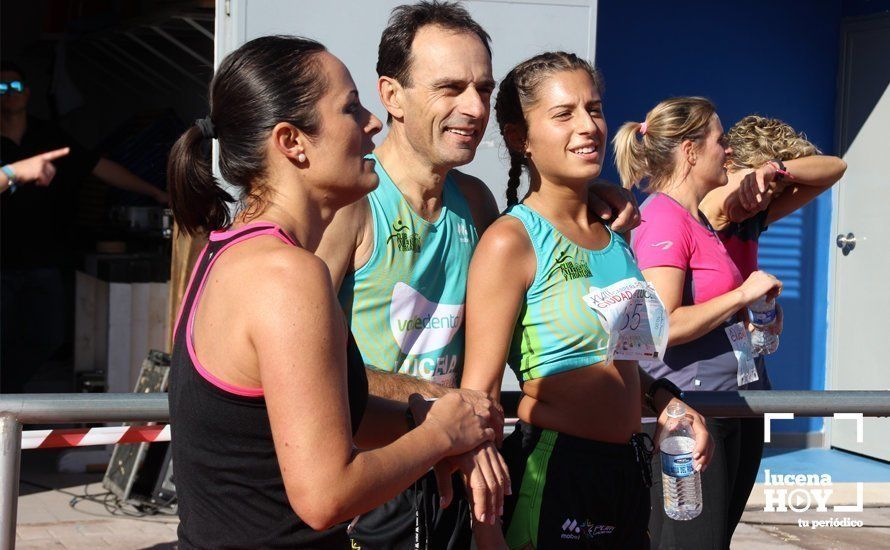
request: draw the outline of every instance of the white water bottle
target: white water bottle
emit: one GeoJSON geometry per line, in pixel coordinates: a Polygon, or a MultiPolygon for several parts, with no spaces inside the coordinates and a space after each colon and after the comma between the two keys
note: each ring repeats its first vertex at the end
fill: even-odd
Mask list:
{"type": "Polygon", "coordinates": [[[674,401],[668,407],[667,412],[669,417],[665,433],[660,444],[664,503],[664,509],[667,516],[675,520],[692,520],[702,512],[701,482],[699,472],[694,469],[693,451],[696,445],[690,421],[686,414],[686,408],[682,403],[674,401]]]}
{"type": "Polygon", "coordinates": [[[755,355],[766,355],[774,353],[777,349],[779,344],[779,339],[778,335],[774,334],[771,329],[775,325],[777,317],[775,299],[763,296],[749,306],[753,328],[751,335],[751,341],[752,353],[755,355]]]}

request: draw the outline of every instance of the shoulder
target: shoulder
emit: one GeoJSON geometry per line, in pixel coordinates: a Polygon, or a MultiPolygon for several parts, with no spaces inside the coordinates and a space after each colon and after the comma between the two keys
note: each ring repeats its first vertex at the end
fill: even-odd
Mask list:
{"type": "MultiPolygon", "coordinates": [[[[300,302],[315,296],[319,299],[327,299],[332,293],[329,268],[321,258],[301,248],[283,242],[272,236],[256,238],[242,245],[242,250],[233,249],[230,254],[230,266],[237,276],[232,279],[241,285],[233,291],[255,304],[278,308],[282,306],[291,307],[294,302],[300,302]]],[[[269,312],[265,307],[249,308],[258,311],[269,312]]]]}
{"type": "Polygon", "coordinates": [[[498,217],[498,208],[496,200],[487,185],[480,179],[457,170],[452,170],[449,174],[454,180],[459,190],[469,205],[476,226],[478,231],[484,231],[498,217]]]}
{"type": "Polygon", "coordinates": [[[481,250],[484,254],[492,254],[508,257],[533,253],[533,246],[529,235],[524,225],[518,218],[508,215],[503,215],[493,222],[486,232],[481,238],[474,256],[479,255],[481,250]]]}

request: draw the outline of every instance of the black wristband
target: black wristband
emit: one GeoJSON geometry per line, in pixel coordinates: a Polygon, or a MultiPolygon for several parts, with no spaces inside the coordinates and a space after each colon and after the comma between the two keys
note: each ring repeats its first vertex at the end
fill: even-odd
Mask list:
{"type": "Polygon", "coordinates": [[[405,422],[408,426],[408,431],[410,431],[417,427],[417,422],[414,418],[414,414],[411,410],[411,405],[408,405],[408,407],[405,411],[405,422]]]}
{"type": "Polygon", "coordinates": [[[684,396],[683,391],[667,378],[661,378],[654,381],[649,387],[645,395],[645,403],[652,411],[658,414],[660,411],[657,410],[654,403],[655,395],[659,389],[664,389],[676,398],[682,400],[684,396]]]}
{"type": "Polygon", "coordinates": [[[776,174],[775,180],[780,183],[784,178],[787,171],[786,167],[781,159],[776,158],[771,160],[770,162],[774,163],[778,166],[779,170],[776,174]]]}

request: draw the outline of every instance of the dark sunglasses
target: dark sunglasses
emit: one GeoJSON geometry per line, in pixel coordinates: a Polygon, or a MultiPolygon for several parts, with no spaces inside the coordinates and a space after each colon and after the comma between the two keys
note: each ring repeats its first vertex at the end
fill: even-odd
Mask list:
{"type": "Polygon", "coordinates": [[[5,95],[8,93],[22,93],[24,88],[24,82],[17,80],[13,81],[5,82],[0,82],[0,95],[5,95]]]}

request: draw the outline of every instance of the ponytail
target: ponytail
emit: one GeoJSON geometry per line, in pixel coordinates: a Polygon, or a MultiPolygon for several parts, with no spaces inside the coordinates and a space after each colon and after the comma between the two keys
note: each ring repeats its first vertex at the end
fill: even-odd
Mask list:
{"type": "Polygon", "coordinates": [[[676,150],[684,140],[698,141],[707,134],[708,124],[717,111],[713,103],[702,97],[677,97],[662,101],[648,112],[643,123],[629,122],[622,125],[613,139],[615,161],[623,186],[629,189],[639,184],[645,178],[649,178],[644,192],[657,192],[669,184],[677,168],[676,150]]]}
{"type": "Polygon", "coordinates": [[[251,40],[226,56],[219,65],[210,84],[209,115],[188,129],[172,147],[168,161],[168,186],[172,199],[172,209],[179,226],[189,234],[226,228],[232,221],[230,206],[237,201],[218,185],[213,175],[207,144],[216,138],[218,146],[218,167],[223,180],[235,188],[243,203],[242,215],[245,222],[261,214],[268,207],[270,191],[266,183],[268,144],[271,129],[281,122],[292,124],[312,139],[321,130],[317,104],[329,86],[318,57],[325,47],[316,41],[292,36],[266,36],[251,40]]]}
{"type": "Polygon", "coordinates": [[[512,206],[518,203],[518,188],[520,184],[520,177],[522,173],[522,168],[524,163],[524,159],[520,153],[510,150],[510,168],[508,174],[508,181],[506,194],[507,198],[507,205],[512,206]]]}
{"type": "Polygon", "coordinates": [[[180,227],[190,236],[202,231],[211,231],[227,227],[230,222],[229,204],[233,203],[234,199],[218,185],[212,173],[211,165],[205,147],[204,137],[200,129],[193,125],[179,138],[170,151],[167,168],[168,189],[170,193],[173,213],[180,227]]]}
{"type": "Polygon", "coordinates": [[[622,184],[626,189],[630,189],[639,184],[642,179],[648,175],[644,146],[642,142],[645,136],[639,138],[642,124],[637,122],[627,122],[620,127],[613,139],[615,162],[622,184]]]}

